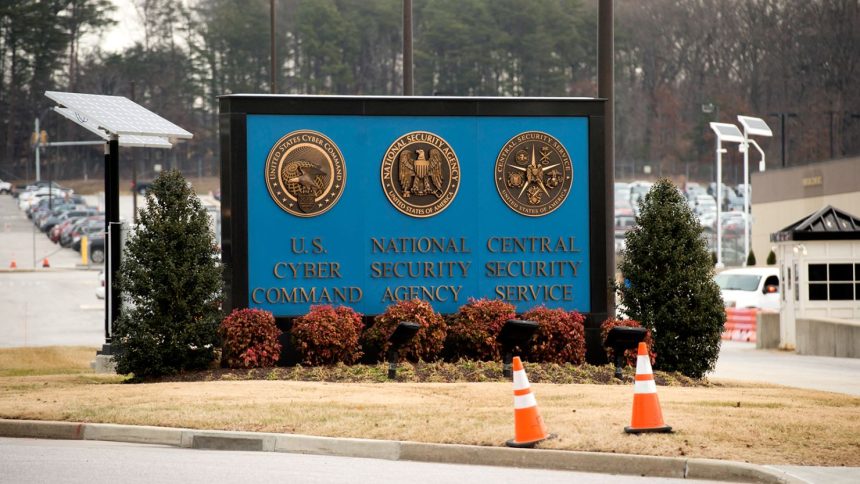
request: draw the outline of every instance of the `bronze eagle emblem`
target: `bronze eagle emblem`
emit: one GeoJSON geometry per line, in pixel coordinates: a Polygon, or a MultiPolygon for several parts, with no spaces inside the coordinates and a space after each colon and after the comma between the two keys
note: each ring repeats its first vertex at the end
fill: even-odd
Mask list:
{"type": "Polygon", "coordinates": [[[404,199],[414,195],[418,196],[431,195],[439,199],[442,195],[443,181],[442,168],[443,156],[441,150],[432,147],[429,152],[429,159],[425,157],[425,150],[417,149],[414,153],[410,150],[405,150],[399,154],[399,179],[404,199]]]}

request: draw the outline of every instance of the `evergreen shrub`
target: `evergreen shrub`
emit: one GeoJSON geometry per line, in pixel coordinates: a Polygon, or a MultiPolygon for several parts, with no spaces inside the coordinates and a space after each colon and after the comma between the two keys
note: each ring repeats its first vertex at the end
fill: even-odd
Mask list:
{"type": "Polygon", "coordinates": [[[768,255],[766,260],[766,264],[769,265],[775,265],[777,261],[776,260],[776,256],[775,251],[771,250],[768,255]]]}
{"type": "Polygon", "coordinates": [[[447,326],[443,317],[434,311],[432,307],[428,302],[415,298],[416,299],[399,301],[389,306],[383,314],[376,316],[373,325],[364,332],[363,345],[367,354],[383,360],[390,346],[388,340],[400,322],[412,322],[417,323],[421,326],[413,339],[399,349],[399,355],[407,360],[415,362],[419,360],[428,361],[434,360],[440,355],[447,333],[447,326]]]}
{"type": "Polygon", "coordinates": [[[359,339],[363,328],[362,315],[350,308],[345,306],[334,307],[329,305],[312,306],[308,314],[294,319],[290,332],[293,345],[299,356],[299,363],[303,365],[315,366],[335,364],[341,362],[347,364],[355,363],[362,355],[359,339]]]}
{"type": "MultiPolygon", "coordinates": [[[[604,321],[600,326],[601,334],[601,341],[605,341],[611,329],[618,326],[625,327],[642,327],[638,321],[632,320],[620,320],[611,318],[604,321]]],[[[654,344],[650,330],[646,330],[646,334],[643,341],[648,347],[650,363],[654,366],[656,359],[656,354],[654,350],[654,344]]],[[[635,367],[638,354],[638,348],[625,350],[625,361],[627,365],[635,367]]],[[[615,357],[614,349],[610,347],[605,347],[607,356],[610,363],[614,365],[615,357]]]]}
{"type": "Polygon", "coordinates": [[[271,367],[275,365],[280,357],[281,345],[278,340],[282,332],[277,328],[275,320],[271,312],[258,309],[236,309],[222,321],[219,331],[222,341],[222,359],[229,368],[250,368],[271,367]]]}
{"type": "Polygon", "coordinates": [[[515,307],[511,304],[501,300],[476,299],[470,298],[448,322],[448,329],[444,352],[447,360],[454,361],[461,359],[467,359],[481,361],[500,361],[501,346],[496,339],[506,321],[516,317],[515,307]]]}
{"type": "Polygon", "coordinates": [[[692,378],[700,378],[714,367],[718,356],[725,313],[719,289],[713,279],[713,265],[703,235],[703,230],[684,199],[668,179],[660,179],[645,196],[634,227],[627,235],[623,261],[619,266],[625,280],[630,282],[619,287],[626,314],[651,331],[654,339],[654,350],[659,356],[654,367],[667,371],[678,371],[692,378]]]}
{"type": "Polygon", "coordinates": [[[119,374],[133,373],[136,378],[159,377],[189,370],[205,369],[213,362],[215,349],[218,343],[218,327],[221,316],[220,303],[222,295],[221,264],[216,258],[217,249],[206,210],[178,171],[164,171],[152,184],[146,195],[146,206],[138,211],[138,223],[128,236],[117,279],[117,285],[124,303],[114,329],[112,344],[116,347],[115,358],[119,374]]]}
{"type": "Polygon", "coordinates": [[[567,363],[580,364],[584,363],[586,349],[585,344],[584,325],[585,317],[578,312],[574,311],[569,312],[562,309],[550,309],[543,306],[539,306],[530,310],[522,315],[522,319],[536,322],[540,325],[533,339],[529,353],[531,361],[563,364],[567,363]]]}
{"type": "Polygon", "coordinates": [[[757,262],[756,259],[754,252],[750,249],[746,262],[746,266],[751,267],[755,266],[757,262]]]}

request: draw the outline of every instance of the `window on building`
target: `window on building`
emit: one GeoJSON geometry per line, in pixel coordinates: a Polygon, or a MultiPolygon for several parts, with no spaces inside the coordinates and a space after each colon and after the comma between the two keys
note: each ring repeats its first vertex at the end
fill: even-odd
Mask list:
{"type": "Polygon", "coordinates": [[[813,301],[819,300],[824,301],[829,300],[833,301],[860,300],[860,264],[844,263],[836,263],[832,264],[808,264],[808,279],[809,299],[813,301]]]}

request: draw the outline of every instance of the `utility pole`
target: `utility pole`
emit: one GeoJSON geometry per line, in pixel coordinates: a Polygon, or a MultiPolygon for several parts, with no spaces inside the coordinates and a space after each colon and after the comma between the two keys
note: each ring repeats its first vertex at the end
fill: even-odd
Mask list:
{"type": "Polygon", "coordinates": [[[412,29],[413,25],[412,18],[412,0],[403,0],[403,96],[413,96],[413,36],[412,29]]]}
{"type": "Polygon", "coordinates": [[[275,94],[277,90],[276,85],[276,57],[275,34],[275,0],[270,0],[270,82],[271,94],[275,94]]]}
{"type": "Polygon", "coordinates": [[[777,112],[768,114],[771,116],[778,117],[780,121],[781,143],[781,165],[783,168],[787,167],[786,138],[786,118],[790,118],[797,117],[797,114],[793,112],[777,112]]]}
{"type": "MultiPolygon", "coordinates": [[[[605,215],[606,225],[605,229],[606,245],[605,249],[606,263],[606,275],[611,278],[608,287],[614,287],[614,278],[616,273],[614,243],[614,172],[615,167],[614,160],[614,0],[599,0],[598,7],[598,37],[597,41],[598,57],[597,61],[598,81],[598,97],[606,99],[604,111],[604,161],[606,178],[604,183],[605,215]]],[[[611,290],[606,295],[608,314],[610,318],[615,312],[615,293],[611,290]]]]}
{"type": "Polygon", "coordinates": [[[40,133],[40,125],[39,116],[35,120],[34,136],[35,140],[35,180],[40,182],[40,150],[41,146],[40,133]]]}

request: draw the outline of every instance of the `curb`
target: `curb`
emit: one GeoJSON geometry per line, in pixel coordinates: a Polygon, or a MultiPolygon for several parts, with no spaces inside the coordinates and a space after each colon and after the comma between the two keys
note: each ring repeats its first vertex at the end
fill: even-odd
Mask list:
{"type": "Polygon", "coordinates": [[[521,449],[450,444],[440,444],[400,441],[322,437],[305,435],[184,429],[179,428],[109,424],[0,419],[0,436],[7,437],[78,440],[95,440],[164,445],[198,449],[279,452],[410,461],[533,468],[597,473],[758,483],[806,483],[784,471],[747,463],[707,459],[693,459],[574,451],[521,449]]]}

